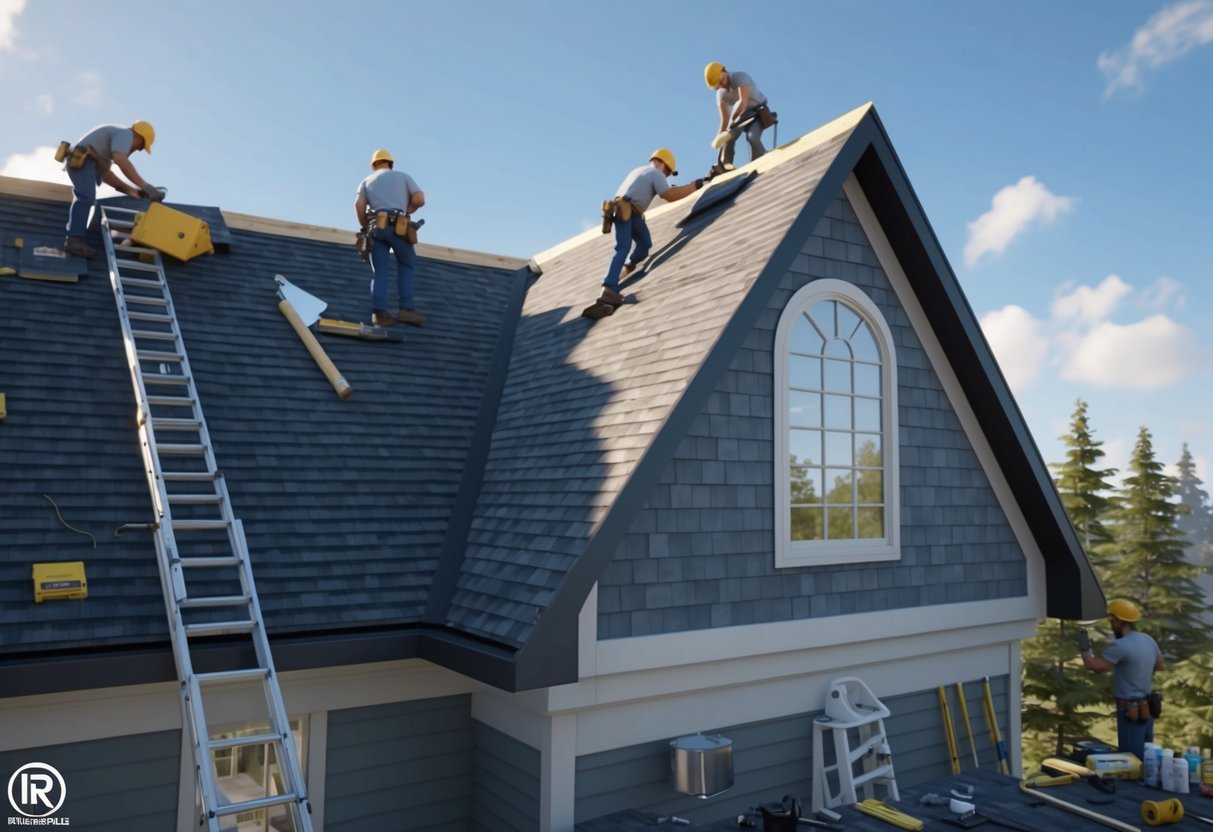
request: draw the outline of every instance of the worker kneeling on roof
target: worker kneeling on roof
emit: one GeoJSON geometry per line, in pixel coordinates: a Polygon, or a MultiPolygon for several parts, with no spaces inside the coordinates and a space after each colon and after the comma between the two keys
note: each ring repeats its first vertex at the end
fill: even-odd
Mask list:
{"type": "Polygon", "coordinates": [[[618,290],[621,275],[626,278],[648,255],[653,242],[643,214],[656,196],[668,202],[677,201],[703,187],[703,179],[672,187],[666,178],[677,175],[675,155],[667,148],[661,147],[651,153],[649,164],[633,169],[618,187],[612,206],[616,244],[613,257],[603,280],[603,293],[598,303],[608,306],[613,310],[625,302],[618,290]]]}
{"type": "Polygon", "coordinates": [[[749,74],[740,70],[728,71],[721,62],[710,62],[705,68],[704,77],[708,88],[714,91],[719,113],[718,140],[713,142],[713,146],[720,146],[720,151],[717,162],[712,169],[713,176],[732,168],[737,137],[744,131],[750,147],[752,161],[766,153],[762,141],[762,131],[774,123],[775,117],[769,109],[767,97],[763,94],[749,74]]]}
{"type": "Polygon", "coordinates": [[[69,149],[64,142],[62,158],[73,187],[73,198],[70,206],[64,250],[69,255],[91,258],[98,252],[85,239],[91,210],[96,201],[96,189],[102,182],[129,196],[157,201],[164,200],[164,191],[151,185],[140,176],[129,157],[134,151],[143,150],[150,154],[156,133],[150,122],[140,120],[128,127],[111,124],[95,127],[83,136],[69,149]],[[115,164],[130,180],[133,185],[124,181],[112,171],[115,164]]]}
{"type": "Polygon", "coordinates": [[[393,156],[385,149],[378,149],[371,157],[371,166],[374,172],[363,180],[358,187],[355,208],[360,228],[370,235],[372,243],[370,259],[373,272],[372,291],[372,323],[376,326],[385,326],[400,322],[416,326],[424,324],[425,316],[415,310],[414,287],[416,225],[410,216],[425,205],[425,195],[411,176],[403,171],[395,171],[393,156]],[[396,258],[399,311],[395,318],[387,313],[388,277],[393,252],[396,258]]]}
{"type": "Polygon", "coordinates": [[[1107,611],[1115,639],[1099,657],[1092,653],[1088,634],[1084,628],[1079,630],[1079,644],[1084,666],[1099,673],[1113,672],[1119,751],[1133,753],[1139,760],[1144,761],[1144,744],[1154,740],[1153,723],[1161,708],[1161,697],[1152,692],[1153,673],[1165,669],[1164,659],[1154,639],[1135,629],[1142,613],[1135,604],[1125,599],[1113,599],[1108,604],[1107,611]]]}

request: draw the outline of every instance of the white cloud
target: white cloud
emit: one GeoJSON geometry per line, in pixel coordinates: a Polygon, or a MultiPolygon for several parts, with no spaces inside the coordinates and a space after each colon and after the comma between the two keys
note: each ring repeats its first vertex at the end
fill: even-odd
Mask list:
{"type": "Polygon", "coordinates": [[[1131,287],[1116,275],[1109,275],[1097,287],[1080,286],[1065,294],[1056,297],[1050,307],[1053,318],[1060,321],[1072,321],[1083,324],[1093,324],[1107,319],[1122,299],[1132,291],[1131,287]]]}
{"type": "Polygon", "coordinates": [[[66,184],[70,183],[61,163],[54,160],[55,146],[41,146],[27,154],[14,154],[6,158],[0,168],[0,175],[66,184]]]}
{"type": "Polygon", "coordinates": [[[1160,310],[1170,306],[1177,308],[1186,305],[1187,298],[1182,289],[1182,285],[1171,277],[1163,276],[1142,291],[1142,301],[1148,308],[1160,310]]]}
{"type": "Polygon", "coordinates": [[[1141,27],[1135,31],[1128,45],[1110,53],[1101,53],[1096,64],[1108,80],[1103,96],[1105,101],[1121,89],[1139,90],[1143,87],[1142,78],[1143,70],[1157,68],[1180,58],[1192,50],[1213,41],[1213,0],[1193,0],[1170,5],[1157,12],[1141,27]]]}
{"type": "Polygon", "coordinates": [[[1008,382],[1013,389],[1021,389],[1031,384],[1036,378],[1049,350],[1049,341],[1040,323],[1020,306],[1010,305],[982,316],[980,321],[983,331],[1008,382]]]}
{"type": "Polygon", "coordinates": [[[1061,369],[1060,376],[1063,380],[1090,383],[1098,386],[1146,390],[1160,388],[1181,380],[1199,364],[1200,346],[1196,334],[1163,314],[1156,314],[1135,323],[1124,325],[1103,321],[1072,342],[1072,348],[1061,369]]]}
{"type": "Polygon", "coordinates": [[[1075,202],[1074,198],[1054,195],[1033,176],[1025,176],[1013,185],[1004,187],[994,195],[991,209],[967,225],[969,237],[964,250],[965,265],[972,266],[987,253],[1000,253],[1033,222],[1049,223],[1059,215],[1071,210],[1075,202]]]}
{"type": "Polygon", "coordinates": [[[16,37],[16,19],[24,9],[27,0],[0,0],[0,51],[9,50],[14,48],[16,37]]]}

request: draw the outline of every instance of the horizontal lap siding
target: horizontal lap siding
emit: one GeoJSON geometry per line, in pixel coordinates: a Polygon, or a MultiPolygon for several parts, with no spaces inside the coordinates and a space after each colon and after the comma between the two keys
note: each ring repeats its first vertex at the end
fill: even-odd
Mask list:
{"type": "Polygon", "coordinates": [[[476,760],[473,776],[472,832],[533,832],[539,828],[540,770],[540,751],[477,721],[474,731],[476,760]]]}

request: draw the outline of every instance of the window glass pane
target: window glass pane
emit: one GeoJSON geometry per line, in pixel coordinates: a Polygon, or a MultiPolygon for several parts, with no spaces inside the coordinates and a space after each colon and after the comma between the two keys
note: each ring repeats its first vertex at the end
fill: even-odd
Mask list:
{"type": "Polygon", "coordinates": [[[822,432],[814,430],[792,429],[789,433],[789,446],[790,462],[794,464],[807,464],[820,463],[822,459],[822,432]]]}
{"type": "Polygon", "coordinates": [[[853,490],[853,480],[852,471],[848,469],[827,469],[825,473],[828,491],[826,497],[826,502],[835,505],[854,503],[853,490]]]}
{"type": "Polygon", "coordinates": [[[821,390],[821,359],[790,355],[789,360],[789,387],[812,390],[821,390]]]}
{"type": "Polygon", "coordinates": [[[870,327],[865,321],[850,339],[851,347],[857,359],[877,363],[881,361],[880,353],[870,327]]]}
{"type": "Polygon", "coordinates": [[[864,469],[857,471],[857,502],[863,504],[878,504],[884,502],[883,481],[883,470],[864,469]]]}
{"type": "Polygon", "coordinates": [[[791,540],[823,540],[823,510],[819,508],[791,508],[790,513],[791,540]]]}
{"type": "Polygon", "coordinates": [[[825,384],[824,389],[829,392],[842,393],[851,393],[851,375],[852,361],[826,360],[824,364],[824,378],[825,384]]]}
{"type": "Polygon", "coordinates": [[[791,352],[815,355],[820,354],[824,341],[820,334],[816,331],[810,322],[802,315],[795,324],[790,341],[790,348],[791,352]]]}
{"type": "Polygon", "coordinates": [[[827,508],[827,538],[832,540],[854,539],[853,520],[853,510],[850,506],[843,508],[827,508]]]}
{"type": "Polygon", "coordinates": [[[854,373],[855,393],[877,397],[881,396],[880,379],[880,366],[872,364],[856,363],[854,367],[854,373]]]}
{"type": "Polygon", "coordinates": [[[863,539],[884,538],[884,511],[882,507],[861,507],[857,509],[858,517],[858,537],[863,539]]]}
{"type": "Polygon", "coordinates": [[[881,441],[882,437],[878,434],[855,434],[855,458],[857,466],[878,467],[883,466],[883,458],[881,448],[881,441]]]}
{"type": "Polygon", "coordinates": [[[843,395],[825,395],[825,427],[847,430],[852,429],[851,414],[851,397],[843,395]]]}
{"type": "MultiPolygon", "coordinates": [[[[880,413],[881,414],[880,401],[877,399],[855,398],[855,429],[865,431],[878,431],[882,429],[880,413]]],[[[828,418],[828,408],[827,411],[827,425],[829,425],[828,418]]]]}
{"type": "Polygon", "coordinates": [[[850,467],[854,464],[853,453],[853,435],[848,432],[826,432],[825,437],[825,464],[831,466],[850,467]]]}
{"type": "Polygon", "coordinates": [[[790,493],[791,503],[795,505],[819,505],[823,502],[824,496],[822,486],[822,469],[796,466],[790,466],[790,493]]]}
{"type": "Polygon", "coordinates": [[[789,423],[795,427],[821,427],[821,395],[817,393],[810,393],[793,390],[789,392],[789,423]]]}
{"type": "Polygon", "coordinates": [[[836,302],[832,301],[820,301],[811,307],[809,313],[810,317],[827,338],[834,338],[837,334],[835,315],[836,302]]]}
{"type": "Polygon", "coordinates": [[[858,315],[846,305],[840,303],[837,310],[838,322],[838,332],[840,337],[849,339],[861,321],[858,315]]]}
{"type": "Polygon", "coordinates": [[[826,342],[823,352],[824,356],[835,358],[843,359],[849,362],[852,358],[851,348],[846,341],[838,338],[826,342]]]}

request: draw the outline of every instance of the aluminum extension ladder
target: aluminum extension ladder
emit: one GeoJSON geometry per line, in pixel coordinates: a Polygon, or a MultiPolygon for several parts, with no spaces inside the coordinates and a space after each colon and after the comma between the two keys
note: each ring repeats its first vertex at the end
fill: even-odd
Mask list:
{"type": "Polygon", "coordinates": [[[214,832],[235,828],[242,814],[282,806],[292,822],[292,832],[311,832],[310,803],[263,622],[241,521],[234,516],[222,471],[218,469],[158,250],[136,245],[131,236],[138,215],[131,209],[101,206],[102,235],[137,404],[138,431],[155,514],[155,544],[180,689],[184,725],[192,745],[201,809],[198,827],[214,832]],[[260,797],[231,802],[221,793],[213,752],[259,745],[271,747],[282,780],[260,797]],[[248,693],[247,687],[260,683],[266,707],[247,721],[269,723],[268,733],[211,740],[204,699],[224,693],[248,693]],[[241,637],[242,655],[253,654],[255,666],[217,672],[195,672],[193,652],[216,638],[237,635],[251,639],[251,652],[241,637]]]}

